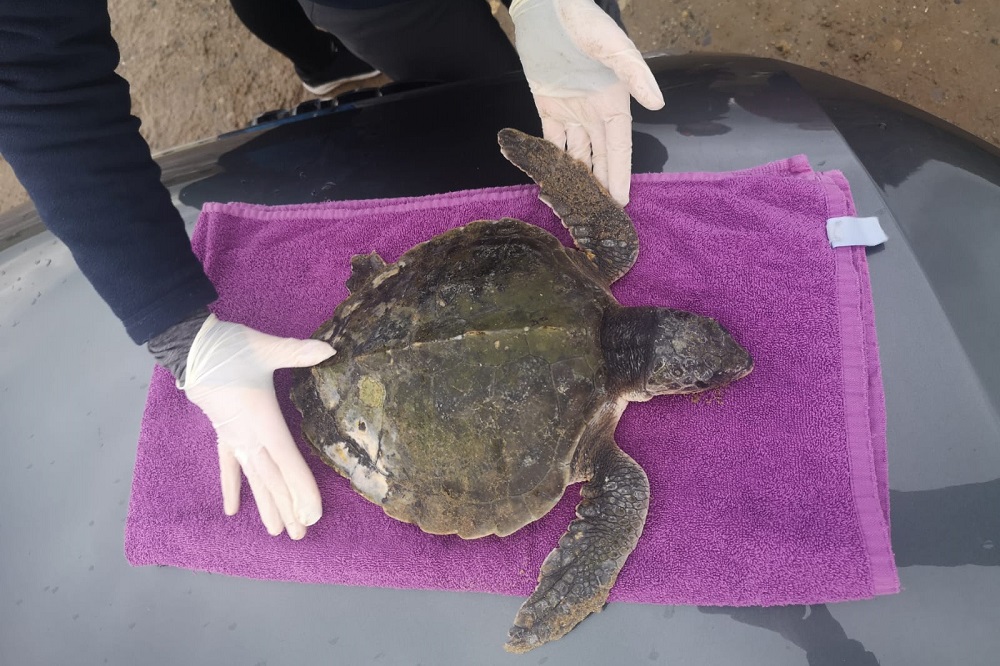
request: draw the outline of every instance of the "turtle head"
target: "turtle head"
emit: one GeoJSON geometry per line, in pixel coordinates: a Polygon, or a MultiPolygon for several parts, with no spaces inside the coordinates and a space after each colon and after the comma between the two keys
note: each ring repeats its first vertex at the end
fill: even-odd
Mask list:
{"type": "Polygon", "coordinates": [[[729,333],[714,319],[679,310],[657,309],[658,326],[653,339],[648,373],[645,384],[646,392],[652,395],[684,394],[719,388],[748,375],[754,366],[747,350],[737,343],[729,333]]]}
{"type": "Polygon", "coordinates": [[[620,389],[634,400],[647,400],[657,395],[686,394],[719,388],[748,375],[753,370],[753,362],[749,354],[716,320],[684,311],[665,308],[626,308],[606,318],[602,333],[602,342],[610,375],[616,379],[620,389]]]}

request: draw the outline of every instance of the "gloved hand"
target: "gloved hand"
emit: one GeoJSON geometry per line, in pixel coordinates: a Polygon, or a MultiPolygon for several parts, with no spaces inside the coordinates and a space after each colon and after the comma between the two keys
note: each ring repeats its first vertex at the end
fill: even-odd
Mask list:
{"type": "Polygon", "coordinates": [[[234,515],[240,507],[241,471],[246,475],[262,521],[269,533],[275,537],[286,529],[291,539],[302,539],[308,527],[322,516],[321,498],[314,478],[288,430],[275,395],[273,373],[277,368],[311,366],[332,356],[336,351],[323,341],[273,337],[236,323],[224,322],[210,314],[196,336],[188,354],[183,389],[189,399],[205,412],[217,433],[224,510],[227,515],[234,515]]]}
{"type": "Polygon", "coordinates": [[[612,197],[623,206],[628,203],[632,154],[630,94],[646,108],[659,110],[665,103],[653,75],[630,39],[593,0],[514,0],[509,9],[515,28],[517,49],[541,119],[544,137],[592,167],[596,178],[607,187],[612,197]]]}

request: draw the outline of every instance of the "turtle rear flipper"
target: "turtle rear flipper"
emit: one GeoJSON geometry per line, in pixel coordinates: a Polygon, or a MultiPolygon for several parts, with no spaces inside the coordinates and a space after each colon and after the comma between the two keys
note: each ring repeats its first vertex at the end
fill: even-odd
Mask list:
{"type": "Polygon", "coordinates": [[[548,141],[508,128],[499,131],[498,138],[502,154],[513,164],[530,176],[541,188],[540,199],[552,208],[570,232],[577,247],[585,253],[597,266],[601,275],[609,285],[629,271],[638,256],[638,237],[632,220],[596,179],[588,168],[548,141]]]}
{"type": "Polygon", "coordinates": [[[511,652],[525,652],[563,636],[589,615],[602,609],[619,572],[638,541],[645,522],[649,499],[648,479],[640,466],[619,448],[609,434],[604,442],[595,442],[591,480],[580,489],[583,499],[577,508],[577,516],[559,542],[559,546],[547,556],[541,567],[538,586],[518,612],[504,649],[511,652]]]}
{"type": "Polygon", "coordinates": [[[380,256],[376,250],[366,255],[354,255],[351,260],[352,273],[345,285],[350,293],[355,293],[373,280],[375,276],[382,272],[386,267],[386,263],[380,256]]]}

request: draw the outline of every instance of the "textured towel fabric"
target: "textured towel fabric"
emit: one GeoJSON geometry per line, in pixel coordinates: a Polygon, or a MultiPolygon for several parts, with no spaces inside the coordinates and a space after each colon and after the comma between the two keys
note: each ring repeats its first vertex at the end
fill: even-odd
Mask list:
{"type": "MultiPolygon", "coordinates": [[[[831,249],[824,230],[827,217],[855,214],[846,181],[838,172],[819,174],[800,156],[739,173],[636,175],[629,210],[642,240],[638,264],[612,289],[624,305],[666,305],[716,317],[754,355],[755,372],[715,397],[664,397],[629,406],[617,431],[618,442],[648,472],[652,495],[646,529],[611,593],[612,600],[677,604],[734,605],[810,604],[862,598],[899,591],[889,538],[884,406],[865,253],[859,248],[831,249]]],[[[540,564],[572,519],[580,488],[572,485],[556,508],[537,522],[504,539],[492,537],[466,542],[455,536],[432,536],[391,518],[359,496],[299,440],[321,488],[325,514],[301,542],[267,536],[245,486],[240,514],[223,516],[213,431],[205,417],[175,389],[167,371],[155,370],[140,436],[126,536],[126,555],[133,565],[163,564],[254,578],[388,587],[469,590],[526,596],[533,589],[540,564]]],[[[308,337],[345,296],[351,255],[376,250],[390,263],[413,245],[447,229],[476,220],[511,216],[543,226],[569,245],[570,238],[530,185],[416,198],[271,207],[236,204],[206,204],[193,243],[221,296],[214,309],[219,316],[277,335],[308,337]]],[[[278,395],[293,433],[299,436],[299,415],[289,401],[290,371],[276,373],[278,395]]]]}

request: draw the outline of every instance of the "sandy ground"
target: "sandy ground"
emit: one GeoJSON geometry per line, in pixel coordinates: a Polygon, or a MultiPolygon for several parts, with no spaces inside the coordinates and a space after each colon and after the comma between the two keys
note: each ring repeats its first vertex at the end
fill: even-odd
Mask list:
{"type": "MultiPolygon", "coordinates": [[[[866,85],[934,113],[1000,146],[1000,0],[843,0],[836,2],[813,0],[620,0],[626,25],[641,51],[745,53],[788,60],[866,85]]],[[[133,112],[143,120],[142,133],[156,151],[242,127],[263,110],[289,107],[307,98],[289,63],[254,38],[238,21],[226,0],[109,0],[109,9],[123,58],[118,72],[132,83],[133,112]]],[[[6,163],[0,160],[0,212],[27,200],[6,163]]]]}

